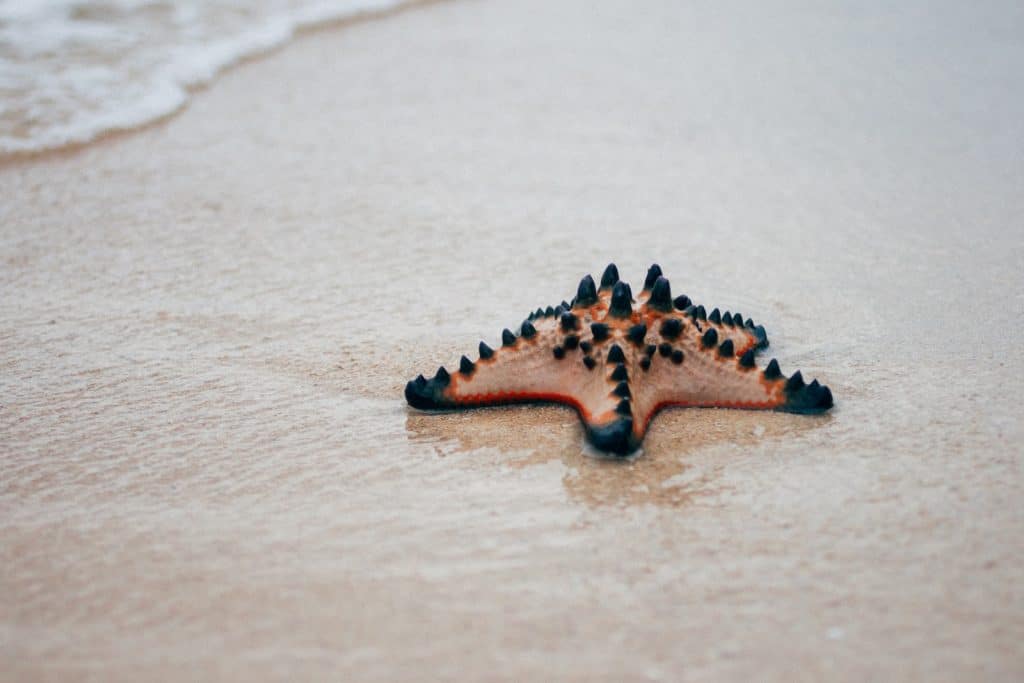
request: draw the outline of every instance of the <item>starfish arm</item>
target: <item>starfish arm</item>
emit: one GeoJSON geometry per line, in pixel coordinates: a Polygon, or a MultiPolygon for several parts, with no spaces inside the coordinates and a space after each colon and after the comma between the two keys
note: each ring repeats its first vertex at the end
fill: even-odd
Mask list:
{"type": "MultiPolygon", "coordinates": [[[[648,367],[641,370],[647,374],[638,385],[634,399],[635,427],[638,439],[642,437],[651,419],[662,407],[676,406],[766,409],[807,413],[822,412],[832,406],[831,390],[815,381],[805,385],[799,372],[788,378],[782,374],[774,358],[763,371],[754,364],[754,353],[765,345],[767,337],[760,326],[730,326],[720,322],[690,318],[681,322],[682,331],[672,339],[661,335],[647,341],[658,344],[658,352],[650,356],[648,367]]],[[[671,319],[679,319],[678,315],[662,316],[661,323],[671,319]]]]}
{"type": "MultiPolygon", "coordinates": [[[[524,324],[517,335],[507,331],[503,335],[504,345],[494,351],[482,344],[480,357],[474,363],[464,357],[459,370],[450,373],[443,367],[429,380],[420,376],[406,385],[405,396],[410,405],[422,409],[450,409],[532,402],[554,402],[572,406],[576,409],[592,441],[601,441],[600,430],[621,418],[616,410],[622,398],[613,392],[618,383],[608,377],[607,363],[593,358],[593,335],[577,316],[558,307],[553,314],[543,314],[524,324]]],[[[618,429],[628,435],[631,429],[631,423],[626,430],[618,429]]]]}
{"type": "Polygon", "coordinates": [[[708,329],[715,329],[720,343],[730,339],[734,346],[735,356],[740,357],[748,351],[757,352],[768,347],[769,343],[766,330],[762,325],[756,325],[749,317],[746,322],[742,322],[739,312],[734,319],[728,311],[724,316],[716,314],[718,309],[714,309],[711,315],[707,314],[704,306],[696,306],[690,305],[680,312],[683,320],[690,323],[698,332],[703,333],[708,329]]]}

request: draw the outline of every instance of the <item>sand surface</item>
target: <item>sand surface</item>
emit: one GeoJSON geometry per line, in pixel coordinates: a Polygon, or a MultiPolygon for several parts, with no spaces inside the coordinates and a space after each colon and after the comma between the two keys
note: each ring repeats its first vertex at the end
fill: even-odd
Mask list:
{"type": "Polygon", "coordinates": [[[715,3],[450,2],[305,37],[271,57],[234,69],[167,123],[72,152],[0,167],[0,678],[7,680],[672,680],[1020,680],[1024,675],[1024,515],[1022,314],[1024,310],[1024,15],[1016,3],[765,3],[715,3]],[[405,381],[489,342],[533,309],[572,295],[579,277],[613,260],[634,283],[657,260],[679,294],[752,316],[770,331],[769,357],[831,385],[838,405],[827,417],[680,409],[657,417],[640,457],[623,464],[588,457],[574,412],[553,406],[438,415],[412,413],[401,398],[405,381]]]}

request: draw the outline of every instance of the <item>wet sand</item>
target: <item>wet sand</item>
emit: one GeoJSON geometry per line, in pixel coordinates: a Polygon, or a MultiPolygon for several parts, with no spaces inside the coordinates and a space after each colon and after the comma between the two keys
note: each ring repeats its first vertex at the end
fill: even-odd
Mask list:
{"type": "Polygon", "coordinates": [[[1024,102],[1017,81],[1024,65],[1020,7],[907,4],[898,9],[660,4],[452,2],[307,36],[280,52],[229,72],[169,122],[76,151],[0,167],[0,677],[6,680],[288,679],[659,680],[1019,680],[1024,674],[1024,531],[1020,338],[1024,308],[1024,102]],[[708,410],[673,410],[656,417],[641,456],[624,463],[588,458],[575,414],[554,406],[426,416],[405,407],[404,381],[467,353],[534,309],[571,295],[579,278],[613,260],[634,283],[657,260],[678,292],[763,322],[785,373],[799,368],[831,386],[838,406],[824,417],[708,410]]]}

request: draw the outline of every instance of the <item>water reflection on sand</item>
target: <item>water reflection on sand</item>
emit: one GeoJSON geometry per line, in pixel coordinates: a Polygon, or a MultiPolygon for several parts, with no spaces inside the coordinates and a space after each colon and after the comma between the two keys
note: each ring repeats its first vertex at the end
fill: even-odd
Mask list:
{"type": "MultiPolygon", "coordinates": [[[[831,415],[807,417],[770,412],[755,412],[709,409],[668,409],[655,416],[642,450],[623,460],[604,457],[585,442],[579,422],[573,409],[550,405],[485,408],[461,412],[426,413],[409,409],[405,425],[410,443],[419,446],[427,445],[439,456],[493,449],[501,453],[507,466],[520,468],[560,461],[566,469],[562,481],[570,499],[591,506],[637,505],[648,504],[677,508],[712,497],[720,492],[720,475],[732,456],[741,455],[745,449],[781,438],[792,438],[819,428],[832,419],[831,415]],[[704,449],[726,445],[726,453],[713,465],[693,465],[690,457],[704,449]]],[[[482,459],[491,466],[491,459],[482,459]]]]}

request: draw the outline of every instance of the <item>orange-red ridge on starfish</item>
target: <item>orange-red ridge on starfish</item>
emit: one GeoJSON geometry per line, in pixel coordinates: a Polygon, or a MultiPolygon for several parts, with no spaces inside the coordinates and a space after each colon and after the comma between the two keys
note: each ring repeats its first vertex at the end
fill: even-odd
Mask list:
{"type": "Polygon", "coordinates": [[[583,422],[588,440],[597,448],[624,456],[639,447],[652,417],[663,407],[676,406],[770,409],[802,413],[824,412],[834,405],[830,390],[816,381],[806,385],[799,371],[786,378],[774,358],[763,371],[756,369],[755,354],[769,345],[765,329],[738,313],[705,310],[685,296],[671,297],[670,285],[657,264],[650,266],[642,291],[635,302],[628,284],[620,281],[615,264],[606,267],[599,289],[589,274],[582,279],[572,302],[532,312],[516,332],[502,331],[503,346],[495,351],[482,342],[476,363],[463,356],[458,371],[450,374],[443,366],[429,381],[421,375],[406,385],[405,396],[411,406],[422,409],[445,409],[529,402],[556,402],[574,406],[583,422]]]}

